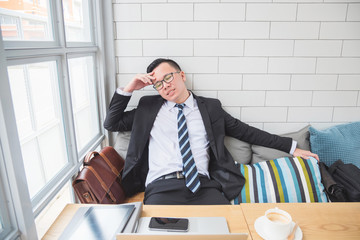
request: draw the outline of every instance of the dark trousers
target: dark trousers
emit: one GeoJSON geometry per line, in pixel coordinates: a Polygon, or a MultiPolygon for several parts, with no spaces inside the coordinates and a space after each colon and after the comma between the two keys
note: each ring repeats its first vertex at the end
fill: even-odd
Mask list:
{"type": "Polygon", "coordinates": [[[153,205],[226,205],[230,204],[229,200],[222,194],[220,184],[214,180],[211,180],[206,177],[200,177],[201,186],[199,190],[194,194],[186,187],[184,179],[170,179],[156,180],[151,183],[146,187],[145,191],[144,204],[153,205]]]}

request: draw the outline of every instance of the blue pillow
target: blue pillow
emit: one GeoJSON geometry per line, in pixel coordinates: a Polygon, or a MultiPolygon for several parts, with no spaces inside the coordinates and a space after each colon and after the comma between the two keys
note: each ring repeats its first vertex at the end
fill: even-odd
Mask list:
{"type": "Polygon", "coordinates": [[[331,127],[324,130],[318,130],[312,127],[309,128],[310,136],[310,141],[311,151],[318,154],[320,161],[324,162],[328,167],[337,160],[341,159],[345,163],[351,163],[360,168],[360,122],[354,122],[352,123],[342,124],[331,127]]]}
{"type": "Polygon", "coordinates": [[[287,157],[266,161],[264,161],[254,164],[247,165],[243,164],[237,164],[245,179],[245,184],[241,191],[239,196],[232,201],[232,204],[249,203],[264,203],[287,202],[328,202],[327,197],[324,191],[324,187],[321,181],[321,176],[317,160],[315,158],[305,159],[298,157],[291,158],[287,157]]]}

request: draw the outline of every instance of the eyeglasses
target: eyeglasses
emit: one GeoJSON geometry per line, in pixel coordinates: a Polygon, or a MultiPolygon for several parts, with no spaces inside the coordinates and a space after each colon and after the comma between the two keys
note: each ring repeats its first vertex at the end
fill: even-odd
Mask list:
{"type": "Polygon", "coordinates": [[[177,71],[179,72],[173,72],[169,73],[164,76],[163,80],[159,81],[157,81],[157,82],[153,84],[153,88],[158,91],[162,89],[164,85],[163,82],[168,83],[169,83],[174,80],[174,75],[175,73],[179,73],[182,71],[177,71]]]}

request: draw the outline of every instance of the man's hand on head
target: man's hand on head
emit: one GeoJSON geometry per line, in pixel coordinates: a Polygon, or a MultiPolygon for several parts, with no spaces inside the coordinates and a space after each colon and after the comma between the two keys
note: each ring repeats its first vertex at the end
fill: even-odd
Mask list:
{"type": "Polygon", "coordinates": [[[126,86],[123,90],[123,91],[131,93],[136,90],[139,90],[154,83],[156,79],[153,75],[154,75],[154,71],[149,73],[143,74],[137,74],[126,86]]]}
{"type": "Polygon", "coordinates": [[[297,157],[301,157],[307,159],[311,157],[313,157],[319,161],[319,159],[318,155],[307,150],[303,150],[303,149],[296,148],[293,154],[293,156],[297,157]]]}

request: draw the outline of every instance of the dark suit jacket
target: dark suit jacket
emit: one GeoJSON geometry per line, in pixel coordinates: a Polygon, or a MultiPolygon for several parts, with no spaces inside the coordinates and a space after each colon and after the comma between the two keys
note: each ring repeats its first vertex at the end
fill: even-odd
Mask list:
{"type": "MultiPolygon", "coordinates": [[[[219,100],[194,95],[205,126],[209,141],[210,149],[209,173],[211,178],[219,182],[226,197],[230,200],[237,196],[240,192],[245,182],[239,168],[235,167],[234,160],[224,145],[224,139],[225,135],[230,136],[249,143],[273,148],[287,152],[291,150],[292,139],[276,136],[250,126],[233,117],[224,111],[219,100]]],[[[103,126],[110,131],[132,131],[129,145],[122,177],[122,184],[127,195],[130,196],[145,189],[145,182],[148,171],[148,143],[151,129],[158,112],[165,100],[159,95],[149,96],[145,96],[140,99],[137,109],[129,111],[124,111],[131,97],[119,95],[115,93],[111,101],[108,113],[103,126]]]]}

